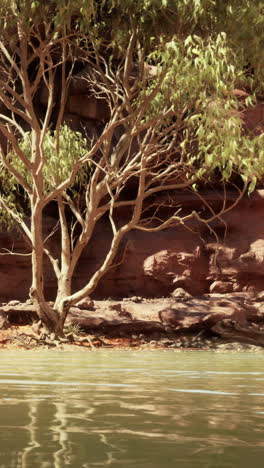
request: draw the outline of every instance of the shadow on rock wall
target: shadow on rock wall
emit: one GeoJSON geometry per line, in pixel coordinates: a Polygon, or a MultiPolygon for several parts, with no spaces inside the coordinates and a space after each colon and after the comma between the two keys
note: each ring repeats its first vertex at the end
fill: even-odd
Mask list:
{"type": "MultiPolygon", "coordinates": [[[[94,297],[101,298],[135,296],[156,297],[167,296],[180,286],[193,295],[199,295],[205,293],[229,293],[243,291],[259,292],[263,289],[264,279],[264,218],[262,214],[264,206],[264,190],[259,190],[250,198],[246,197],[238,206],[223,218],[228,228],[224,239],[223,223],[219,221],[212,225],[220,240],[219,244],[207,228],[200,226],[197,235],[182,227],[151,234],[133,231],[128,234],[118,254],[114,265],[101,281],[94,293],[94,297]]],[[[0,297],[4,302],[13,299],[25,300],[28,296],[31,275],[30,256],[13,256],[0,256],[0,297]]],[[[111,232],[106,220],[98,224],[91,244],[84,252],[74,278],[73,289],[80,288],[100,265],[108,248],[111,238],[111,232]]],[[[26,253],[23,239],[15,231],[8,233],[0,233],[1,247],[11,249],[13,245],[16,252],[26,253]]],[[[48,298],[52,299],[55,293],[55,279],[48,262],[46,262],[45,286],[48,298]]],[[[187,194],[185,202],[183,194],[179,198],[181,204],[197,208],[197,200],[194,194],[187,194]]],[[[54,217],[46,217],[46,228],[48,233],[54,221],[54,217]]],[[[53,239],[53,252],[59,249],[59,239],[53,239]]],[[[208,193],[207,200],[211,199],[208,193]]]]}

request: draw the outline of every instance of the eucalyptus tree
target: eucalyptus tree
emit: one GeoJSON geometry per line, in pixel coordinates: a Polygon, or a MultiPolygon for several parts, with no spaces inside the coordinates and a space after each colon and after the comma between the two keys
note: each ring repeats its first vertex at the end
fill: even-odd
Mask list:
{"type": "Polygon", "coordinates": [[[253,191],[258,177],[262,175],[264,154],[260,137],[252,138],[243,134],[236,101],[231,91],[238,84],[248,80],[244,73],[244,61],[237,57],[229,31],[219,31],[220,19],[216,15],[217,2],[182,0],[161,1],[108,0],[101,2],[90,0],[60,1],[43,3],[25,0],[1,5],[0,62],[0,129],[4,143],[1,147],[1,189],[0,193],[1,219],[8,223],[15,221],[28,240],[32,254],[32,282],[30,294],[40,319],[49,330],[61,335],[69,308],[94,291],[99,281],[112,265],[124,236],[132,229],[154,232],[183,223],[194,217],[207,224],[227,208],[224,200],[222,211],[203,219],[197,211],[181,216],[176,197],[179,190],[190,188],[197,190],[197,185],[217,173],[224,184],[235,172],[241,176],[238,200],[248,188],[253,191]],[[76,63],[83,68],[82,79],[88,94],[106,107],[106,117],[98,137],[85,137],[64,125],[65,109],[76,63]],[[111,244],[101,264],[80,290],[72,290],[72,278],[85,247],[89,244],[98,221],[107,215],[112,229],[111,244]],[[58,211],[58,227],[60,234],[60,255],[56,254],[43,236],[43,210],[51,203],[56,203],[58,211]],[[43,263],[45,255],[51,262],[57,281],[57,293],[53,307],[48,303],[44,293],[45,277],[43,263]],[[44,83],[47,96],[46,109],[40,114],[36,103],[39,90],[44,83]],[[170,193],[175,197],[167,197],[168,210],[164,213],[164,194],[170,193]],[[126,208],[126,221],[120,220],[119,211],[126,208]],[[83,196],[76,197],[77,186],[83,196]]]}

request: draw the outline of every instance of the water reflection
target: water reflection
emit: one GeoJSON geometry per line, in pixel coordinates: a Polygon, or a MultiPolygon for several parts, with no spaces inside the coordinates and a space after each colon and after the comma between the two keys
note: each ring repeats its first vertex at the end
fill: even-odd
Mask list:
{"type": "Polygon", "coordinates": [[[217,355],[203,353],[143,352],[134,353],[101,351],[97,353],[82,352],[74,354],[56,352],[48,353],[3,353],[0,368],[0,467],[42,468],[83,467],[109,466],[114,467],[178,467],[238,467],[247,468],[251,465],[257,468],[263,466],[264,442],[263,438],[264,410],[262,381],[264,377],[263,366],[263,355],[232,355],[232,362],[227,354],[217,355]]]}

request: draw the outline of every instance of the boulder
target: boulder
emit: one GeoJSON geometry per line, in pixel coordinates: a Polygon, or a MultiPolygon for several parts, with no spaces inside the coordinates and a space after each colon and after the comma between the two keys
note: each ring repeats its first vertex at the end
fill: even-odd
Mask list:
{"type": "Polygon", "coordinates": [[[188,299],[192,297],[191,294],[190,294],[182,288],[177,288],[171,293],[171,297],[176,298],[183,298],[188,299]]]}
{"type": "Polygon", "coordinates": [[[174,329],[186,329],[191,328],[194,326],[195,328],[199,327],[200,322],[202,317],[205,313],[197,314],[188,312],[187,310],[173,307],[168,307],[168,308],[161,310],[158,315],[161,322],[165,328],[170,327],[174,329]]]}
{"type": "Polygon", "coordinates": [[[257,316],[257,312],[254,308],[250,309],[241,303],[236,303],[231,301],[225,300],[216,301],[209,307],[209,313],[202,318],[202,322],[206,325],[207,328],[211,328],[217,323],[227,319],[243,325],[247,323],[249,318],[251,318],[252,314],[257,316]]]}
{"type": "Polygon", "coordinates": [[[88,296],[84,298],[77,303],[76,306],[77,307],[82,310],[93,310],[95,309],[95,305],[93,300],[88,296]]]}
{"type": "Polygon", "coordinates": [[[258,312],[258,310],[253,303],[249,304],[245,303],[244,299],[236,298],[232,300],[222,299],[218,297],[212,298],[207,298],[203,297],[198,300],[193,298],[183,302],[179,300],[170,307],[165,308],[158,313],[160,320],[165,327],[169,326],[177,331],[184,330],[188,330],[192,331],[197,330],[215,331],[215,325],[225,320],[229,320],[244,327],[253,322],[258,323],[262,321],[264,322],[264,316],[258,312]]]}
{"type": "Polygon", "coordinates": [[[210,293],[218,293],[223,294],[233,292],[234,286],[232,282],[225,281],[227,282],[221,281],[214,281],[210,286],[210,293]]]}

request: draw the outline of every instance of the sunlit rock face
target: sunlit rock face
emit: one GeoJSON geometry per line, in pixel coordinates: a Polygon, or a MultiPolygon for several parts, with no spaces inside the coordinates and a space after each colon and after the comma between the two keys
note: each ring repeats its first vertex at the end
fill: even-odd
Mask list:
{"type": "Polygon", "coordinates": [[[249,107],[242,112],[241,111],[241,116],[245,126],[253,135],[259,135],[263,133],[264,131],[264,102],[260,102],[255,105],[250,107],[249,107]]]}
{"type": "MultiPolygon", "coordinates": [[[[264,272],[264,220],[262,214],[264,202],[264,191],[257,191],[251,199],[247,197],[234,209],[223,217],[223,222],[217,221],[212,225],[214,232],[218,237],[218,243],[213,233],[201,224],[196,234],[184,228],[177,228],[149,235],[133,231],[128,237],[129,242],[124,261],[116,268],[110,271],[97,289],[97,294],[108,295],[129,295],[133,294],[148,295],[153,297],[171,294],[177,287],[181,287],[193,295],[199,295],[205,293],[260,292],[263,288],[264,272]]],[[[192,201],[188,198],[181,200],[182,206],[186,205],[188,210],[197,209],[197,201],[194,194],[192,201]]],[[[210,195],[207,199],[210,203],[210,195]]]]}
{"type": "MultiPolygon", "coordinates": [[[[258,190],[251,198],[247,197],[235,208],[224,216],[222,221],[217,221],[211,226],[218,238],[203,225],[191,224],[187,226],[193,230],[180,227],[150,234],[134,231],[129,233],[120,248],[115,264],[102,279],[94,293],[94,297],[101,298],[135,296],[158,297],[170,295],[176,288],[183,288],[194,296],[206,293],[258,292],[263,290],[264,278],[264,190],[258,190]]],[[[25,300],[28,296],[31,278],[30,256],[12,255],[0,256],[0,297],[2,301],[14,299],[25,300]]],[[[86,249],[75,274],[73,285],[75,289],[83,285],[100,265],[108,248],[111,238],[111,230],[106,219],[98,224],[91,243],[86,249]]],[[[0,234],[1,247],[20,254],[29,252],[23,238],[14,231],[0,234]]],[[[46,292],[49,299],[54,296],[56,289],[55,279],[48,261],[46,262],[45,285],[46,292]]],[[[194,194],[180,195],[179,200],[184,210],[198,209],[198,202],[194,194]]],[[[46,218],[45,229],[48,234],[56,221],[55,213],[51,213],[46,218]]],[[[59,252],[59,238],[54,237],[51,246],[54,253],[59,252]]],[[[215,197],[207,193],[207,202],[215,207],[215,197]]]]}
{"type": "MultiPolygon", "coordinates": [[[[212,225],[212,232],[204,224],[190,223],[189,230],[182,226],[151,234],[134,231],[129,233],[120,248],[115,263],[97,287],[94,296],[102,298],[140,295],[150,297],[157,297],[169,295],[177,288],[182,288],[194,296],[206,293],[229,293],[243,291],[257,292],[263,290],[264,278],[264,191],[259,190],[250,198],[246,197],[238,206],[212,225]]],[[[73,130],[81,132],[90,138],[98,138],[102,130],[103,123],[108,119],[109,109],[104,99],[97,100],[91,95],[86,80],[80,79],[93,71],[86,67],[74,76],[70,84],[64,120],[73,130]]],[[[31,279],[30,257],[28,248],[23,238],[15,231],[0,233],[0,246],[20,255],[0,255],[0,300],[5,301],[13,299],[25,300],[28,296],[31,279]]],[[[90,245],[86,249],[76,270],[73,283],[74,289],[83,286],[95,270],[100,266],[109,247],[111,238],[111,230],[107,220],[99,222],[90,245]]],[[[241,104],[237,111],[245,129],[255,135],[264,132],[264,102],[259,102],[251,107],[246,105],[247,92],[237,89],[232,91],[241,104]]],[[[201,201],[193,193],[174,194],[176,204],[183,207],[183,213],[190,213],[201,208],[201,201]]],[[[55,278],[48,260],[45,266],[45,290],[48,298],[52,299],[56,291],[55,278]]],[[[216,192],[202,194],[207,202],[217,210],[221,208],[221,195],[216,192]]],[[[47,89],[44,83],[40,87],[36,104],[40,109],[47,107],[47,89]]],[[[56,214],[50,212],[46,217],[45,228],[47,236],[57,221],[56,214]]],[[[59,238],[55,236],[52,241],[52,248],[55,253],[59,251],[59,238]]],[[[0,131],[0,144],[5,152],[6,142],[0,131]]],[[[113,138],[113,144],[121,137],[118,127],[113,138]]],[[[231,193],[227,195],[233,201],[237,194],[231,193]]],[[[148,70],[151,75],[155,74],[155,66],[148,70]]],[[[120,213],[121,220],[125,214],[120,213]]]]}

